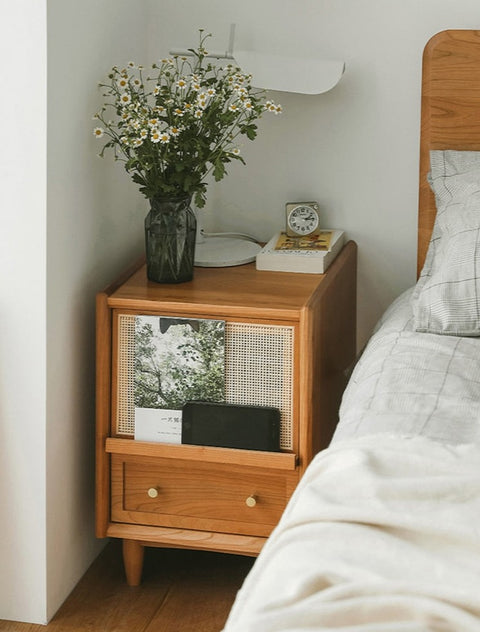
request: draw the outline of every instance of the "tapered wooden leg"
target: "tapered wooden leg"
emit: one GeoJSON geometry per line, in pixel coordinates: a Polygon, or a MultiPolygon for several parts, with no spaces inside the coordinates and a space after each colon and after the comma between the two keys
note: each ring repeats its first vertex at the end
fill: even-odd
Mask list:
{"type": "Polygon", "coordinates": [[[127,584],[130,586],[140,586],[143,567],[144,553],[144,546],[135,540],[123,539],[123,558],[127,584]]]}

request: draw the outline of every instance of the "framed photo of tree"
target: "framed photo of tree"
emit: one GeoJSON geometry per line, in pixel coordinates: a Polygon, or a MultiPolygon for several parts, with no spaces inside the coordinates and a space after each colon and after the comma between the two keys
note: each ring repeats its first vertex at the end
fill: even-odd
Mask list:
{"type": "Polygon", "coordinates": [[[135,320],[134,400],[135,404],[135,439],[142,440],[181,443],[181,429],[182,407],[186,402],[197,400],[212,402],[223,402],[225,397],[225,322],[220,320],[179,318],[166,316],[137,315],[135,320]]]}

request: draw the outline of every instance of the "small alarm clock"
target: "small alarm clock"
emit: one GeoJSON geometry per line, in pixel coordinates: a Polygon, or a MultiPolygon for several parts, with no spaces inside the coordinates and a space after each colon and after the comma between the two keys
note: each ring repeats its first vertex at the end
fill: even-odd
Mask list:
{"type": "Polygon", "coordinates": [[[319,232],[320,228],[319,207],[317,202],[299,202],[295,203],[286,203],[286,235],[295,237],[311,235],[319,232]]]}

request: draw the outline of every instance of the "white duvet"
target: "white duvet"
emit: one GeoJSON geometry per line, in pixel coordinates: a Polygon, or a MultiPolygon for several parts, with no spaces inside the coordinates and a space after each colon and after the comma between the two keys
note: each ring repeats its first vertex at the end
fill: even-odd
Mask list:
{"type": "Polygon", "coordinates": [[[332,630],[363,632],[417,632],[434,631],[469,632],[480,631],[480,449],[474,445],[446,446],[424,437],[402,438],[381,434],[338,443],[316,457],[295,492],[281,521],[266,544],[238,595],[224,632],[298,632],[332,630]]]}
{"type": "Polygon", "coordinates": [[[344,632],[480,632],[480,340],[417,333],[412,330],[408,292],[387,311],[356,368],[343,399],[340,422],[331,446],[315,457],[296,490],[280,522],[260,554],[235,601],[223,632],[309,632],[329,630],[344,632]]]}

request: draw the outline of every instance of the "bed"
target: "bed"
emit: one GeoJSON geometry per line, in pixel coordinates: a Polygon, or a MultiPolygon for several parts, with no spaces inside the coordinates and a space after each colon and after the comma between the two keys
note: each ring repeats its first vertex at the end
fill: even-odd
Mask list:
{"type": "Polygon", "coordinates": [[[480,31],[450,30],[434,35],[425,48],[423,60],[418,242],[418,282],[397,298],[383,315],[354,370],[342,400],[340,420],[330,446],[315,457],[295,491],[279,523],[259,555],[236,598],[223,632],[298,632],[332,630],[363,632],[480,631],[480,295],[480,196],[480,31]]]}

